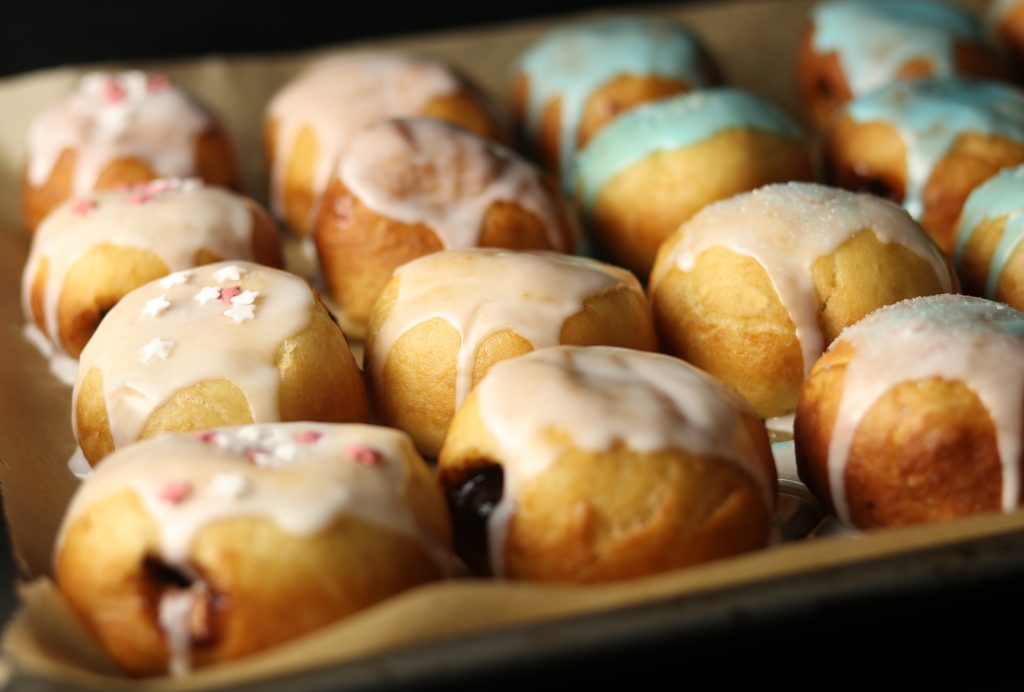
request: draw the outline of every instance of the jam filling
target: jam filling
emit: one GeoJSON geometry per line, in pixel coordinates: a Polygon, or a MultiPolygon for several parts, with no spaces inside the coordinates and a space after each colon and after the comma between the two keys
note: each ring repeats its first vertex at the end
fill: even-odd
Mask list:
{"type": "Polygon", "coordinates": [[[484,575],[490,572],[488,529],[489,518],[502,497],[503,491],[503,468],[497,464],[480,468],[463,479],[462,483],[448,493],[448,500],[455,526],[456,550],[474,572],[484,575]]]}

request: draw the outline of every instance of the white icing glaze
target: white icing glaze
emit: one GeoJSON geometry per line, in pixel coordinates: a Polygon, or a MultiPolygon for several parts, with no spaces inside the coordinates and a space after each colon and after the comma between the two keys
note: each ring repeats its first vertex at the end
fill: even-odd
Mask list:
{"type": "Polygon", "coordinates": [[[372,347],[370,373],[378,383],[382,380],[384,365],[394,343],[413,327],[436,318],[443,320],[459,333],[461,342],[456,364],[455,405],[460,405],[471,389],[477,349],[484,340],[502,330],[511,330],[537,348],[559,344],[563,323],[583,309],[585,300],[625,287],[641,292],[640,284],[629,272],[592,260],[546,252],[516,252],[486,249],[435,252],[406,264],[394,272],[399,281],[396,302],[378,331],[372,347]]]}
{"type": "Polygon", "coordinates": [[[83,196],[91,190],[104,167],[114,159],[135,158],[146,161],[158,175],[180,177],[196,176],[196,139],[213,124],[212,116],[182,90],[160,75],[132,71],[119,73],[88,73],[69,96],[37,117],[29,129],[27,173],[29,183],[36,188],[46,182],[63,151],[73,151],[77,156],[72,185],[72,196],[83,196]]]}
{"type": "MultiPolygon", "coordinates": [[[[124,491],[134,492],[159,529],[158,558],[190,575],[193,540],[204,528],[223,520],[250,517],[270,519],[283,531],[297,535],[311,535],[326,529],[340,516],[352,517],[416,541],[436,561],[442,574],[450,575],[456,563],[449,547],[449,539],[418,520],[407,494],[413,464],[423,464],[405,433],[377,426],[287,423],[221,429],[193,435],[166,435],[124,448],[107,458],[79,488],[66,513],[57,542],[57,553],[63,548],[68,528],[91,506],[124,491]]],[[[167,638],[172,674],[188,672],[191,647],[188,618],[196,600],[204,597],[205,585],[198,580],[188,589],[166,591],[161,601],[158,621],[167,638]]]]}
{"type": "Polygon", "coordinates": [[[309,127],[317,142],[317,152],[313,169],[314,204],[306,225],[310,229],[316,218],[317,207],[333,172],[346,152],[354,135],[368,125],[387,118],[418,115],[434,99],[457,91],[461,84],[450,70],[438,62],[400,53],[364,51],[339,54],[317,63],[279,92],[269,105],[267,116],[277,127],[270,176],[270,194],[272,210],[281,217],[284,211],[283,186],[292,148],[302,128],[309,127]]]}
{"type": "Polygon", "coordinates": [[[573,251],[559,231],[561,214],[536,168],[509,150],[462,129],[438,120],[421,118],[385,121],[365,129],[356,136],[339,169],[340,180],[367,206],[378,213],[406,224],[424,224],[431,228],[446,249],[478,247],[485,214],[494,202],[513,203],[535,215],[545,228],[550,248],[566,252],[573,251]]]}
{"type": "Polygon", "coordinates": [[[813,284],[812,267],[818,258],[827,256],[860,231],[870,229],[881,242],[899,244],[930,263],[945,293],[952,290],[951,276],[940,252],[924,231],[899,206],[875,197],[809,183],[788,183],[771,185],[709,205],[682,226],[651,279],[651,293],[672,267],[691,272],[699,255],[709,248],[718,247],[753,258],[763,267],[791,320],[801,347],[805,375],[826,347],[818,322],[819,299],[813,284]]]}
{"type": "Polygon", "coordinates": [[[219,520],[248,516],[269,518],[283,531],[307,536],[325,528],[339,516],[350,516],[422,542],[433,556],[445,552],[446,538],[419,524],[406,495],[410,463],[421,463],[407,434],[379,426],[301,422],[243,426],[187,435],[167,434],[120,449],[98,465],[73,498],[66,515],[56,547],[61,550],[67,529],[86,508],[126,489],[134,491],[160,530],[160,559],[176,566],[187,566],[194,537],[207,526],[219,520]],[[224,486],[233,486],[236,490],[227,493],[224,486]]]}
{"type": "Polygon", "coordinates": [[[78,361],[59,352],[53,344],[34,322],[28,322],[23,326],[22,333],[24,338],[37,349],[40,354],[49,361],[49,369],[52,375],[59,381],[72,387],[77,377],[78,361]]]}
{"type": "Polygon", "coordinates": [[[1024,405],[1024,314],[1005,305],[978,298],[946,295],[917,298],[881,308],[843,332],[830,348],[846,342],[855,351],[845,370],[843,389],[828,449],[828,473],[832,500],[838,517],[849,524],[850,516],[845,480],[850,448],[861,420],[879,398],[898,384],[934,378],[963,382],[980,400],[993,420],[1002,470],[1002,507],[1005,512],[1016,508],[1019,502],[1022,423],[1024,405]]]}
{"type": "Polygon", "coordinates": [[[774,477],[759,460],[757,450],[740,413],[751,409],[741,398],[712,377],[674,357],[619,348],[563,346],[545,349],[495,365],[476,388],[482,421],[503,452],[504,493],[489,522],[491,560],[495,575],[503,574],[503,556],[509,521],[514,514],[517,495],[527,481],[541,475],[568,450],[581,449],[598,453],[610,450],[618,442],[640,454],[679,449],[736,465],[748,473],[761,490],[769,512],[774,506],[774,477]]]}
{"type": "MultiPolygon", "coordinates": [[[[167,179],[155,181],[116,192],[102,193],[66,202],[52,212],[37,229],[22,278],[22,298],[24,314],[32,321],[31,289],[42,262],[48,263],[42,305],[45,334],[55,346],[53,355],[64,354],[59,335],[59,307],[68,273],[87,252],[102,245],[146,250],[156,254],[172,272],[194,267],[198,251],[205,249],[223,258],[252,259],[252,217],[244,197],[220,188],[204,186],[198,179],[182,180],[167,179]]],[[[159,309],[156,302],[149,309],[159,309]]]]}
{"type": "Polygon", "coordinates": [[[274,361],[282,342],[298,333],[310,323],[315,300],[307,282],[293,275],[247,262],[225,262],[180,272],[142,286],[125,296],[106,316],[80,356],[79,378],[73,393],[73,416],[82,379],[95,367],[103,375],[103,392],[114,446],[119,447],[137,439],[150,415],[180,389],[204,381],[222,379],[233,382],[246,395],[255,423],[278,421],[279,374],[274,361]],[[247,291],[259,292],[251,306],[254,317],[237,323],[231,314],[247,291]],[[162,295],[171,305],[158,315],[145,315],[145,304],[162,295]],[[221,297],[201,304],[195,298],[206,286],[222,290],[221,297]],[[163,358],[154,342],[172,342],[163,358]],[[144,349],[155,351],[148,361],[144,349]]]}

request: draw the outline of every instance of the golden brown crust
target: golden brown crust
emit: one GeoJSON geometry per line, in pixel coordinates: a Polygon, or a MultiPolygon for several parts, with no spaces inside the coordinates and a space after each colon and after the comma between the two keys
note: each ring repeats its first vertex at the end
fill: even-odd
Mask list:
{"type": "MultiPolygon", "coordinates": [[[[361,375],[343,334],[317,298],[309,326],[281,343],[274,363],[279,372],[279,412],[281,421],[368,422],[368,403],[361,375]]],[[[153,412],[143,427],[140,440],[165,432],[185,432],[252,423],[253,419],[248,400],[238,386],[227,380],[218,379],[199,382],[180,389],[153,412]]],[[[94,465],[114,449],[103,391],[102,373],[94,368],[83,376],[76,402],[76,434],[84,455],[94,465]]]]}
{"type": "MultiPolygon", "coordinates": [[[[793,324],[766,271],[756,259],[714,246],[697,256],[693,270],[686,273],[677,266],[669,269],[651,293],[656,326],[664,349],[717,376],[741,394],[763,418],[786,415],[795,409],[804,373],[802,351],[793,324]]],[[[874,309],[907,298],[942,292],[942,285],[929,262],[899,244],[884,244],[868,229],[851,237],[832,253],[817,259],[811,269],[818,306],[817,323],[827,346],[843,328],[860,320],[874,309]]]]}
{"type": "MultiPolygon", "coordinates": [[[[959,274],[963,282],[964,291],[972,295],[987,297],[986,285],[993,256],[1003,236],[1008,217],[1005,215],[1000,217],[984,219],[973,229],[965,229],[969,236],[958,265],[959,274]]],[[[1003,267],[1002,273],[997,283],[994,299],[1005,303],[1019,310],[1024,309],[1024,245],[1017,245],[1003,267]]],[[[960,227],[958,221],[953,228],[960,227]]]]}
{"type": "Polygon", "coordinates": [[[846,189],[867,192],[901,203],[906,195],[906,147],[901,136],[895,128],[881,122],[858,123],[847,114],[832,122],[826,133],[824,143],[826,174],[829,183],[846,189]]]}
{"type": "MultiPolygon", "coordinates": [[[[192,663],[199,666],[235,659],[310,632],[404,590],[442,576],[432,557],[415,540],[351,517],[341,516],[315,534],[299,535],[286,532],[264,517],[240,517],[212,522],[197,532],[188,567],[200,576],[215,597],[205,610],[208,641],[193,648],[192,663]]],[[[69,527],[55,564],[57,582],[74,609],[80,614],[115,661],[129,674],[139,676],[166,673],[168,653],[166,638],[157,621],[158,601],[168,587],[143,566],[147,558],[158,558],[160,539],[157,526],[134,492],[124,491],[86,508],[69,527]]],[[[411,476],[407,494],[415,513],[442,536],[450,535],[446,511],[435,481],[424,466],[411,476]]]]}
{"type": "Polygon", "coordinates": [[[996,33],[1000,44],[1008,50],[1011,64],[1015,78],[1019,81],[1024,73],[1024,2],[1017,2],[1004,16],[996,28],[996,33]]]}
{"type": "MultiPolygon", "coordinates": [[[[34,232],[39,223],[57,206],[71,196],[77,156],[73,150],[65,149],[58,158],[46,182],[36,188],[28,182],[26,166],[22,176],[22,202],[26,226],[30,232],[34,232]]],[[[233,144],[226,130],[220,124],[214,124],[196,138],[196,176],[210,184],[237,190],[241,190],[241,174],[233,144]]],[[[153,169],[146,161],[130,157],[113,159],[101,169],[93,186],[94,191],[111,190],[119,186],[141,183],[161,177],[161,173],[153,169]]]]}
{"type": "MultiPolygon", "coordinates": [[[[696,564],[762,547],[767,540],[771,516],[757,482],[731,462],[705,458],[679,449],[643,454],[618,446],[603,452],[573,450],[561,456],[539,476],[528,481],[516,497],[516,511],[509,525],[504,559],[508,577],[557,582],[596,583],[637,577],[696,564]]],[[[472,393],[457,415],[439,461],[438,472],[442,484],[450,493],[479,467],[509,463],[481,419],[477,397],[472,393]]],[[[748,414],[747,421],[758,443],[758,457],[774,477],[770,448],[761,421],[748,414]]]]}
{"type": "Polygon", "coordinates": [[[955,222],[970,192],[1002,169],[1024,163],[1024,145],[1006,138],[970,133],[966,133],[958,138],[949,152],[938,162],[927,183],[923,193],[924,213],[921,223],[945,252],[951,254],[955,247],[955,222]]]}
{"type": "MultiPolygon", "coordinates": [[[[435,318],[412,327],[395,341],[382,366],[380,382],[374,385],[371,394],[378,420],[383,424],[398,428],[410,434],[420,452],[428,458],[435,458],[439,452],[455,412],[455,389],[457,354],[462,342],[458,331],[443,319],[435,318]]],[[[561,332],[560,344],[617,346],[652,351],[657,349],[657,343],[649,308],[641,294],[624,287],[584,300],[583,310],[564,321],[561,332]]],[[[508,329],[492,334],[481,342],[475,357],[472,381],[474,387],[495,363],[533,351],[532,344],[508,329]]],[[[384,290],[371,315],[366,345],[366,354],[373,354],[377,335],[395,303],[399,280],[395,278],[384,290]]]]}
{"type": "Polygon", "coordinates": [[[742,129],[730,129],[681,150],[655,153],[611,179],[599,193],[593,211],[594,240],[602,255],[642,276],[649,275],[659,247],[681,224],[710,203],[775,182],[813,179],[809,151],[802,141],[771,134],[742,129]]]}
{"type": "MultiPolygon", "coordinates": [[[[314,185],[314,168],[320,145],[311,127],[305,125],[297,133],[294,141],[290,143],[281,191],[281,198],[284,209],[282,220],[288,228],[300,235],[312,234],[315,220],[312,216],[319,202],[314,185]]],[[[471,88],[465,87],[456,92],[432,99],[418,115],[435,118],[458,125],[482,137],[501,142],[506,140],[501,126],[480,97],[471,88]]],[[[265,124],[263,132],[264,150],[268,168],[273,168],[277,150],[278,122],[270,117],[265,124]]]]}
{"type": "MultiPolygon", "coordinates": [[[[408,261],[444,249],[442,241],[430,227],[424,224],[406,224],[371,210],[335,176],[324,197],[314,234],[320,263],[332,299],[344,314],[347,329],[365,328],[373,305],[395,270],[408,261]]],[[[553,250],[545,223],[531,212],[515,203],[498,201],[490,206],[483,219],[478,246],[526,250],[553,250]]],[[[561,210],[559,230],[563,247],[572,248],[573,240],[568,208],[552,184],[548,183],[550,199],[561,210]]]]}
{"type": "MultiPolygon", "coordinates": [[[[857,527],[870,528],[947,520],[978,512],[999,510],[1001,503],[1002,470],[997,449],[994,426],[981,400],[962,382],[932,378],[898,384],[881,396],[868,410],[857,427],[851,444],[844,480],[851,519],[857,527]]],[[[840,343],[817,362],[801,393],[795,424],[796,451],[800,477],[825,505],[833,507],[829,483],[828,452],[843,391],[847,365],[856,353],[849,343],[840,343]]]]}

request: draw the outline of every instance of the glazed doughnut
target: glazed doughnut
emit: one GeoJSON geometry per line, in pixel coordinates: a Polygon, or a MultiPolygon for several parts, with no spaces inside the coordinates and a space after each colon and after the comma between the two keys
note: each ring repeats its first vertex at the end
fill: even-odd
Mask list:
{"type": "Polygon", "coordinates": [[[1001,79],[1006,77],[1006,71],[997,53],[989,46],[981,24],[967,12],[942,3],[922,0],[840,0],[819,3],[812,9],[797,65],[801,95],[813,121],[823,127],[836,109],[845,103],[899,80],[964,75],[1001,79]]]}
{"type": "Polygon", "coordinates": [[[279,234],[268,213],[254,201],[222,188],[206,187],[197,179],[160,179],[114,192],[99,193],[66,202],[50,214],[36,232],[22,279],[22,296],[26,317],[41,331],[51,356],[77,358],[104,315],[124,295],[135,288],[170,273],[212,262],[230,259],[251,260],[279,268],[282,263],[279,234]]]}
{"type": "Polygon", "coordinates": [[[177,272],[133,290],[110,310],[81,354],[78,375],[72,395],[73,428],[83,454],[93,466],[114,449],[163,432],[184,432],[220,426],[283,421],[365,422],[367,405],[362,377],[342,333],[305,280],[286,272],[241,261],[217,263],[177,272]]]}
{"type": "Polygon", "coordinates": [[[712,89],[639,106],[610,123],[578,154],[575,180],[577,195],[592,227],[595,242],[604,257],[645,277],[650,272],[659,245],[685,221],[707,204],[773,182],[813,178],[809,152],[794,125],[778,110],[750,93],[728,89],[712,89]]]}
{"type": "Polygon", "coordinates": [[[233,143],[223,125],[206,107],[164,75],[133,71],[116,73],[93,72],[85,75],[71,94],[36,117],[30,126],[23,180],[23,205],[26,224],[32,231],[51,210],[69,197],[85,198],[90,192],[165,177],[183,178],[198,177],[210,184],[237,189],[240,185],[240,170],[233,143]]]}
{"type": "Polygon", "coordinates": [[[501,131],[498,122],[474,87],[447,66],[435,60],[396,52],[360,51],[339,54],[316,63],[279,91],[268,106],[264,130],[267,161],[269,166],[271,210],[296,232],[306,236],[312,232],[322,197],[353,136],[361,129],[380,120],[397,117],[428,116],[452,122],[485,137],[501,139],[501,131]]]}
{"type": "Polygon", "coordinates": [[[561,28],[549,33],[534,44],[520,57],[513,69],[512,104],[524,142],[549,169],[569,176],[576,149],[584,145],[596,132],[621,113],[639,104],[718,83],[717,70],[704,46],[694,34],[682,26],[665,20],[620,17],[597,20],[561,28]]]}
{"type": "Polygon", "coordinates": [[[609,347],[553,347],[495,365],[459,409],[439,459],[438,472],[456,519],[457,546],[470,563],[488,565],[494,575],[521,579],[591,583],[636,577],[703,562],[765,546],[776,496],[776,473],[763,423],[741,399],[714,378],[670,356],[609,347]]]}
{"type": "Polygon", "coordinates": [[[407,431],[427,458],[436,458],[455,410],[494,363],[543,347],[561,344],[602,344],[656,351],[657,344],[649,308],[638,281],[625,270],[588,259],[543,252],[517,252],[479,249],[430,254],[400,267],[373,308],[366,343],[365,368],[379,422],[407,431]]]}
{"type": "Polygon", "coordinates": [[[116,663],[131,675],[184,674],[188,670],[242,657],[321,628],[408,588],[449,575],[453,567],[450,523],[438,483],[405,434],[375,426],[292,423],[229,428],[188,435],[165,435],[118,450],[98,467],[79,489],[67,510],[55,550],[55,573],[59,588],[116,663]]]}
{"type": "Polygon", "coordinates": [[[794,412],[805,374],[840,331],[880,306],[911,297],[955,290],[958,284],[942,253],[904,210],[886,200],[809,183],[770,185],[707,207],[680,228],[662,247],[648,287],[663,348],[716,376],[744,396],[763,418],[783,416],[794,412]]]}
{"type": "Polygon", "coordinates": [[[1024,163],[1024,94],[1012,87],[991,82],[947,78],[898,83],[848,103],[826,131],[826,169],[830,181],[847,189],[871,192],[903,204],[947,253],[952,252],[955,221],[970,191],[1002,168],[1024,163]]]}
{"type": "Polygon", "coordinates": [[[1024,253],[1020,252],[1024,231],[1024,165],[1011,169],[1005,169],[972,191],[966,201],[956,227],[954,260],[967,292],[1006,303],[1018,309],[1024,308],[1024,253]]]}
{"type": "Polygon", "coordinates": [[[982,511],[1011,511],[1020,505],[1024,369],[1024,314],[1007,306],[982,299],[959,296],[931,296],[884,307],[842,333],[812,370],[802,390],[794,428],[800,479],[844,521],[862,529],[946,520],[982,511]]]}
{"type": "Polygon", "coordinates": [[[320,263],[342,326],[352,335],[363,336],[371,307],[397,267],[424,254],[445,249],[462,249],[480,246],[573,252],[579,231],[574,213],[563,200],[554,182],[510,151],[462,129],[435,119],[386,120],[365,129],[353,137],[350,149],[326,191],[315,233],[320,263]]]}

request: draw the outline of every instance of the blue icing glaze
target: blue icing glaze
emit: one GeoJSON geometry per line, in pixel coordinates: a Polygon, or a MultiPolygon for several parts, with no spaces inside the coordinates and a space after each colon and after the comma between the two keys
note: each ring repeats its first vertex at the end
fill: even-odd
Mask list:
{"type": "Polygon", "coordinates": [[[573,178],[586,210],[591,210],[600,191],[616,175],[656,152],[674,150],[698,143],[726,130],[744,128],[795,138],[800,137],[800,131],[783,113],[767,102],[748,92],[723,88],[695,92],[639,106],[622,115],[600,131],[578,155],[573,178]]]}
{"type": "Polygon", "coordinates": [[[561,97],[560,148],[559,157],[561,173],[570,172],[575,152],[579,126],[587,100],[594,91],[612,79],[625,74],[657,76],[681,80],[693,88],[705,86],[708,80],[705,74],[706,53],[699,41],[690,31],[676,24],[651,19],[617,18],[557,30],[548,34],[526,52],[517,65],[529,79],[529,97],[526,116],[528,136],[535,140],[543,109],[553,99],[561,97]]]}
{"type": "Polygon", "coordinates": [[[969,242],[977,228],[983,221],[1006,216],[1004,231],[990,262],[984,294],[991,299],[996,297],[999,281],[1011,256],[1024,238],[1024,165],[1010,169],[1005,169],[973,190],[964,205],[957,230],[954,260],[959,269],[962,263],[969,242]]]}
{"type": "Polygon", "coordinates": [[[890,124],[898,130],[906,147],[907,180],[903,205],[913,217],[920,220],[923,210],[922,195],[925,186],[937,163],[951,148],[959,136],[968,132],[992,136],[1000,136],[1024,143],[1024,94],[1015,88],[995,82],[946,77],[897,83],[852,101],[844,109],[853,120],[863,123],[877,121],[890,124]]]}
{"type": "Polygon", "coordinates": [[[813,47],[818,54],[836,52],[851,91],[855,97],[896,81],[899,70],[910,60],[923,58],[930,62],[936,77],[956,74],[955,47],[958,42],[985,43],[986,39],[981,25],[967,13],[940,3],[921,0],[842,0],[816,5],[811,15],[814,26],[813,47]]]}

